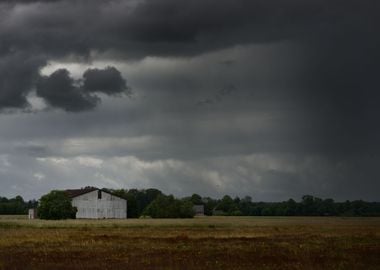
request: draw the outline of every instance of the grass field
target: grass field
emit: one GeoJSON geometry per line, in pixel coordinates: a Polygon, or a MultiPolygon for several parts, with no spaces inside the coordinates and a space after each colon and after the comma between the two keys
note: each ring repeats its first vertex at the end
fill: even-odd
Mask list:
{"type": "Polygon", "coordinates": [[[28,220],[21,216],[1,216],[0,221],[0,269],[156,269],[380,269],[380,218],[368,218],[296,217],[292,218],[274,217],[206,217],[192,219],[164,220],[152,219],[118,220],[78,220],[56,221],[28,220]]]}

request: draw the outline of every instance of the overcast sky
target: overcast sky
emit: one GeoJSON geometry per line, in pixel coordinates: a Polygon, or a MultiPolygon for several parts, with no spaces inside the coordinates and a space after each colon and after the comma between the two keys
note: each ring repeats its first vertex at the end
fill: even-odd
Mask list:
{"type": "Polygon", "coordinates": [[[305,194],[340,200],[353,199],[380,200],[380,92],[379,81],[380,43],[380,3],[376,0],[347,1],[335,0],[71,0],[50,1],[0,0],[0,196],[12,197],[20,194],[26,199],[38,198],[49,190],[93,186],[111,188],[157,188],[177,196],[185,196],[198,193],[204,196],[252,196],[253,200],[276,201],[292,198],[299,200],[305,194]]]}

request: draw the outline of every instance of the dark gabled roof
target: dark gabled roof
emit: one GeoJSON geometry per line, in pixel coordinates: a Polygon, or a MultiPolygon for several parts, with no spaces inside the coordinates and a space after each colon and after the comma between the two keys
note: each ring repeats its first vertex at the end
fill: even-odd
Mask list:
{"type": "Polygon", "coordinates": [[[86,188],[76,189],[71,189],[65,190],[66,194],[72,199],[72,198],[77,197],[79,196],[93,191],[100,190],[103,192],[110,194],[116,197],[120,198],[124,200],[128,200],[127,199],[117,195],[113,194],[113,193],[103,189],[101,189],[94,187],[84,187],[86,188]]]}
{"type": "Polygon", "coordinates": [[[84,187],[86,188],[76,189],[71,189],[65,190],[66,194],[71,198],[73,198],[87,193],[100,189],[93,187],[84,187]]]}

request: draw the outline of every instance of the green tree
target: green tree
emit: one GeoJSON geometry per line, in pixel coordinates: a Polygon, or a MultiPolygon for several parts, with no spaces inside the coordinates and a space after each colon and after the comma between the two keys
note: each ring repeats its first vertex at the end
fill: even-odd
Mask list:
{"type": "Polygon", "coordinates": [[[317,211],[316,202],[315,197],[310,195],[304,195],[302,198],[301,206],[302,208],[302,214],[306,216],[311,216],[316,215],[317,211]]]}
{"type": "Polygon", "coordinates": [[[293,199],[292,198],[287,201],[286,202],[285,211],[285,215],[288,216],[293,216],[297,215],[298,211],[298,206],[297,202],[293,199]]]}
{"type": "Polygon", "coordinates": [[[190,201],[186,200],[182,200],[181,202],[180,200],[180,204],[179,217],[182,218],[193,218],[195,214],[193,207],[193,203],[190,201]]]}
{"type": "MultiPolygon", "coordinates": [[[[216,210],[222,211],[227,215],[241,215],[241,212],[240,212],[236,203],[237,200],[235,198],[235,202],[230,196],[226,195],[221,199],[221,200],[217,206],[216,205],[216,210]]],[[[239,200],[240,202],[240,199],[239,200]]]]}
{"type": "Polygon", "coordinates": [[[127,189],[109,190],[109,191],[117,196],[121,197],[127,200],[128,205],[127,210],[127,214],[128,218],[137,218],[142,215],[144,210],[157,196],[163,194],[160,190],[152,188],[144,190],[133,189],[125,190],[127,189]]]}
{"type": "Polygon", "coordinates": [[[149,216],[153,218],[192,218],[195,214],[192,208],[193,204],[188,200],[180,200],[176,199],[171,195],[167,196],[163,195],[158,195],[155,200],[150,203],[146,208],[142,214],[149,216]]]}
{"type": "Polygon", "coordinates": [[[205,215],[209,216],[213,215],[213,211],[216,206],[217,206],[218,202],[218,201],[209,197],[207,197],[203,199],[205,203],[204,206],[204,211],[205,215]]]}
{"type": "Polygon", "coordinates": [[[241,199],[238,205],[240,211],[242,215],[247,216],[252,215],[252,198],[249,196],[245,196],[245,197],[241,199]]]}
{"type": "Polygon", "coordinates": [[[202,205],[205,203],[202,201],[202,197],[201,196],[197,194],[193,194],[190,199],[193,204],[196,205],[202,205]]]}
{"type": "Polygon", "coordinates": [[[19,195],[14,198],[8,199],[4,197],[0,197],[0,214],[6,214],[10,215],[17,214],[26,214],[27,212],[27,205],[21,196],[20,197],[19,195]]]}
{"type": "Polygon", "coordinates": [[[320,215],[328,216],[335,215],[336,215],[336,209],[335,204],[333,199],[325,199],[319,206],[318,211],[320,215]]]}
{"type": "Polygon", "coordinates": [[[54,190],[49,193],[41,197],[38,208],[38,214],[41,219],[48,219],[55,220],[62,219],[75,218],[75,216],[77,209],[71,205],[71,200],[65,192],[61,191],[54,190]]]}

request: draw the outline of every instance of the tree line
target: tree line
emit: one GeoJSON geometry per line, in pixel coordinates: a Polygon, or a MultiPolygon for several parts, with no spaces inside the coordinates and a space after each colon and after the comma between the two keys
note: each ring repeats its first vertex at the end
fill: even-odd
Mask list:
{"type": "Polygon", "coordinates": [[[21,196],[17,196],[9,199],[5,197],[0,197],[0,215],[20,215],[27,214],[29,208],[35,208],[37,205],[37,201],[35,200],[24,201],[24,200],[21,196]]]}
{"type": "MultiPolygon", "coordinates": [[[[124,198],[128,201],[127,214],[128,218],[150,217],[155,218],[190,218],[194,216],[193,205],[204,205],[204,214],[209,216],[213,215],[236,216],[380,216],[380,202],[367,202],[362,200],[358,200],[341,202],[336,202],[332,199],[323,199],[309,195],[305,195],[299,202],[292,199],[281,202],[254,202],[251,197],[247,196],[242,198],[226,195],[219,199],[215,199],[210,197],[203,197],[198,194],[182,198],[176,198],[172,195],[166,195],[158,189],[151,188],[149,189],[119,189],[115,190],[109,189],[103,189],[117,196],[124,198]]],[[[42,196],[40,200],[39,211],[42,215],[52,207],[66,205],[65,211],[57,209],[56,213],[51,217],[55,219],[75,217],[75,212],[70,208],[69,203],[70,199],[65,197],[65,192],[52,191],[48,194],[42,196]],[[62,213],[68,214],[63,216],[62,213]]],[[[4,197],[0,197],[0,214],[27,214],[27,209],[37,207],[37,200],[24,201],[20,195],[14,198],[8,199],[4,197]]]]}
{"type": "MultiPolygon", "coordinates": [[[[250,196],[246,196],[242,198],[237,197],[233,198],[227,194],[220,199],[216,199],[209,197],[203,197],[197,194],[179,199],[175,199],[172,195],[167,196],[157,189],[148,189],[144,190],[132,189],[128,190],[122,189],[117,190],[107,190],[119,196],[128,200],[128,218],[136,218],[146,215],[154,217],[171,217],[176,216],[180,217],[185,216],[185,209],[189,209],[194,205],[204,205],[204,215],[245,216],[380,216],[380,202],[367,202],[362,200],[358,200],[341,202],[335,202],[332,198],[323,199],[310,195],[306,195],[298,202],[293,199],[281,202],[254,202],[250,196]],[[177,209],[169,215],[170,209],[177,209]],[[163,213],[165,208],[166,213],[163,213]]],[[[190,216],[190,209],[186,216],[190,216]]]]}
{"type": "MultiPolygon", "coordinates": [[[[336,202],[332,199],[323,199],[309,195],[304,195],[299,203],[293,199],[281,202],[253,202],[251,197],[247,196],[243,198],[236,197],[234,199],[227,195],[219,200],[207,198],[202,198],[200,202],[204,201],[206,215],[216,215],[237,216],[241,215],[246,216],[369,216],[380,216],[380,202],[367,202],[362,200],[358,200],[341,202],[336,202]]],[[[199,199],[200,198],[196,195],[194,196],[199,199]]]]}

